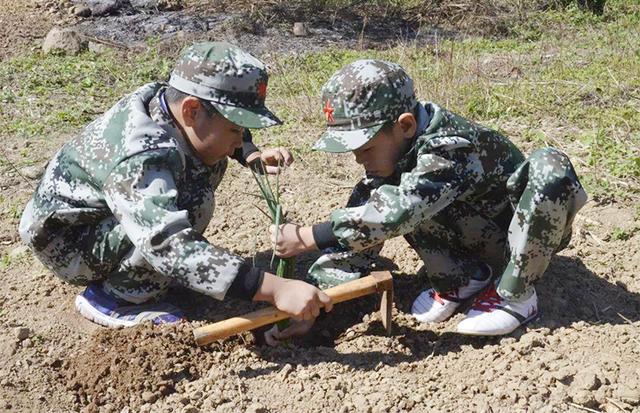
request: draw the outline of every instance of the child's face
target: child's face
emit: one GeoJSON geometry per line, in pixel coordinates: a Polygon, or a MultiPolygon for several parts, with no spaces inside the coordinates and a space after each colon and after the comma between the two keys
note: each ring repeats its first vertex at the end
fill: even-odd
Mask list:
{"type": "Polygon", "coordinates": [[[244,129],[228,120],[221,115],[217,114],[210,116],[202,105],[198,101],[198,105],[193,105],[193,110],[188,112],[185,117],[185,132],[198,157],[207,165],[212,165],[228,156],[232,155],[236,149],[241,147],[244,129]]]}
{"type": "Polygon", "coordinates": [[[367,174],[374,176],[387,177],[393,174],[397,163],[401,157],[406,151],[409,144],[410,140],[414,135],[416,130],[416,122],[413,114],[406,113],[401,115],[391,128],[383,128],[370,140],[364,145],[353,151],[357,163],[363,165],[367,174]]]}

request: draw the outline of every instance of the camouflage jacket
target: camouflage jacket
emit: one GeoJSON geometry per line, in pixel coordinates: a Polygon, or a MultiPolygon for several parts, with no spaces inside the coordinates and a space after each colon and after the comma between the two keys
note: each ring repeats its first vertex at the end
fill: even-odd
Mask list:
{"type": "Polygon", "coordinates": [[[387,239],[412,232],[424,221],[429,219],[455,201],[468,203],[480,214],[490,218],[496,217],[510,205],[506,185],[509,177],[524,160],[522,153],[509,140],[493,130],[471,122],[433,103],[422,103],[432,118],[425,130],[415,138],[409,150],[399,161],[394,175],[391,179],[392,184],[385,184],[372,191],[369,200],[362,206],[339,209],[332,212],[330,218],[333,235],[342,247],[357,251],[380,243],[387,239]]]}
{"type": "MultiPolygon", "coordinates": [[[[118,220],[132,244],[141,251],[144,258],[160,273],[177,279],[188,278],[190,285],[197,285],[200,292],[222,299],[238,274],[247,271],[250,266],[242,258],[209,244],[202,234],[213,214],[215,190],[221,181],[227,165],[226,158],[209,168],[197,158],[174,124],[170,115],[162,109],[160,94],[165,85],[153,82],[144,86],[121,100],[107,112],[87,126],[79,136],[65,144],[50,162],[32,200],[33,206],[27,225],[35,249],[42,248],[56,235],[56,229],[66,226],[85,225],[97,225],[101,220],[113,216],[118,220]],[[193,205],[205,206],[194,211],[193,205]]],[[[245,139],[251,148],[250,135],[245,139]]],[[[234,156],[243,162],[237,152],[234,156]]]]}

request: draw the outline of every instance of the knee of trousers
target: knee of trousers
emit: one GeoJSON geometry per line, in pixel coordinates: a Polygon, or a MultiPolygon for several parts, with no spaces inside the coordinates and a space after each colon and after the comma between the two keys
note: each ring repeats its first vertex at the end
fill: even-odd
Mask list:
{"type": "Polygon", "coordinates": [[[560,151],[554,148],[543,148],[533,152],[528,159],[529,163],[529,177],[530,185],[536,189],[536,192],[540,192],[552,198],[559,197],[563,198],[569,194],[574,192],[577,188],[582,188],[574,169],[567,155],[560,151]]]}

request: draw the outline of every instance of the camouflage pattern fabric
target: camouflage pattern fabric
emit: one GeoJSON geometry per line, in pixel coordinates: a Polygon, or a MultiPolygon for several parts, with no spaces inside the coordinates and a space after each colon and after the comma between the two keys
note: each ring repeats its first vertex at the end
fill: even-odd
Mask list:
{"type": "Polygon", "coordinates": [[[322,91],[322,104],[327,123],[327,130],[314,145],[313,149],[328,152],[346,152],[354,150],[363,145],[381,129],[387,121],[396,119],[400,114],[413,111],[417,104],[412,80],[400,66],[394,63],[376,60],[358,60],[338,71],[324,84],[322,91]]]}
{"type": "Polygon", "coordinates": [[[25,243],[31,247],[38,258],[59,277],[71,283],[83,285],[92,280],[106,280],[105,287],[121,298],[134,303],[142,302],[161,293],[172,278],[190,289],[221,299],[238,273],[247,265],[242,258],[212,245],[201,235],[213,214],[214,192],[223,177],[227,164],[226,158],[209,168],[195,156],[169,116],[160,109],[159,96],[163,84],[148,84],[121,100],[110,110],[86,127],[83,133],[63,146],[50,162],[34,195],[25,209],[20,224],[20,233],[25,243]]]}
{"type": "Polygon", "coordinates": [[[508,233],[509,259],[497,288],[498,293],[505,298],[516,298],[525,293],[532,282],[540,278],[548,266],[553,254],[563,249],[569,244],[572,233],[572,224],[577,213],[587,201],[587,195],[580,183],[571,162],[565,154],[556,149],[548,148],[535,151],[516,171],[506,183],[515,211],[508,233]]]}
{"type": "MultiPolygon", "coordinates": [[[[308,271],[309,281],[322,289],[327,288],[362,277],[376,267],[380,251],[383,245],[379,244],[356,253],[347,251],[343,248],[328,248],[323,250],[324,254],[316,261],[308,271]]],[[[353,189],[347,204],[347,208],[362,206],[369,200],[372,191],[383,184],[392,182],[392,179],[376,177],[364,177],[353,189]]]]}
{"type": "Polygon", "coordinates": [[[206,42],[193,45],[185,49],[170,77],[169,85],[187,94],[207,100],[226,118],[236,124],[246,128],[264,128],[283,123],[265,107],[268,81],[268,74],[263,63],[248,53],[233,45],[225,42],[206,42]]]}
{"type": "MultiPolygon", "coordinates": [[[[39,259],[58,276],[71,283],[84,284],[94,280],[104,280],[105,290],[132,303],[139,303],[162,294],[171,279],[196,291],[222,299],[236,277],[250,269],[251,265],[240,257],[210,244],[202,235],[213,214],[214,193],[226,170],[226,158],[209,167],[201,162],[174,123],[173,118],[163,109],[162,92],[166,85],[154,83],[146,85],[120,101],[111,109],[92,123],[76,138],[64,145],[49,164],[33,197],[25,209],[20,224],[21,237],[39,259]]],[[[210,101],[223,116],[241,126],[251,128],[269,127],[281,122],[264,106],[268,79],[264,64],[229,43],[206,42],[193,45],[185,50],[173,70],[169,84],[182,92],[210,101]]]]}
{"type": "Polygon", "coordinates": [[[415,139],[410,149],[399,162],[391,183],[384,183],[370,191],[370,198],[361,206],[350,205],[331,214],[332,229],[343,249],[320,257],[309,270],[310,279],[323,288],[338,284],[368,273],[384,241],[402,234],[425,262],[425,273],[436,290],[446,292],[464,283],[487,263],[497,276],[506,271],[497,290],[506,297],[518,297],[526,294],[528,286],[544,272],[553,253],[563,247],[570,237],[573,218],[586,201],[586,195],[567,157],[559,151],[550,148],[537,151],[526,161],[520,151],[506,138],[492,130],[469,121],[432,103],[423,104],[432,117],[427,129],[415,139]]]}

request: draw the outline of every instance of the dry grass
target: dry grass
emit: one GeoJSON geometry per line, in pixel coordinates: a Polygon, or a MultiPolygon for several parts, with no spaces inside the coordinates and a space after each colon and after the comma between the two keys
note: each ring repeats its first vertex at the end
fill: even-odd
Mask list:
{"type": "Polygon", "coordinates": [[[202,13],[221,12],[237,13],[241,9],[242,18],[237,20],[239,30],[252,31],[256,30],[256,26],[271,27],[282,25],[290,26],[294,21],[303,21],[333,26],[337,23],[351,24],[355,27],[371,30],[389,24],[391,20],[403,24],[410,30],[419,31],[428,28],[437,27],[446,32],[492,36],[501,36],[509,34],[511,27],[526,20],[529,14],[549,6],[549,2],[540,0],[531,1],[511,0],[426,0],[314,0],[306,0],[293,2],[284,0],[241,0],[233,2],[202,0],[193,0],[189,3],[202,13]]]}

